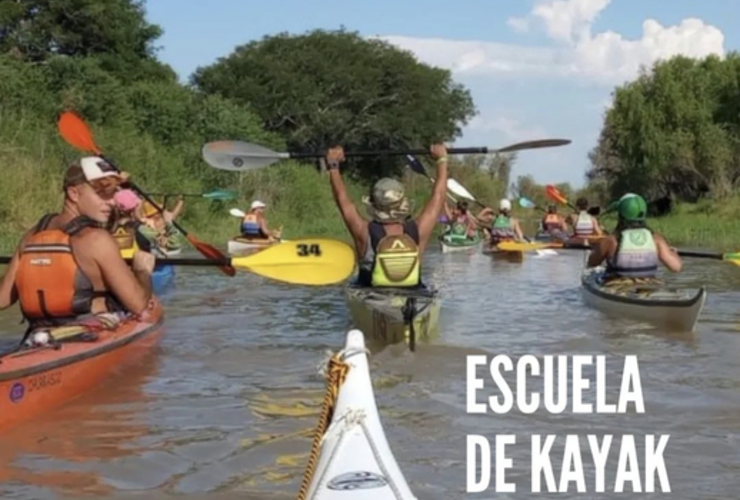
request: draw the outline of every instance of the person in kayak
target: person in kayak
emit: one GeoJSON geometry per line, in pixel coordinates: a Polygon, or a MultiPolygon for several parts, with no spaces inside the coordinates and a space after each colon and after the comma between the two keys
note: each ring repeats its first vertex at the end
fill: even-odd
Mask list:
{"type": "Polygon", "coordinates": [[[102,227],[109,221],[114,204],[114,195],[127,174],[120,173],[100,157],[85,157],[68,168],[63,179],[64,200],[61,214],[45,214],[36,225],[24,234],[0,282],[0,309],[5,309],[18,302],[24,317],[29,323],[29,331],[40,326],[51,326],[82,321],[95,323],[99,321],[108,326],[114,324],[127,314],[146,315],[152,306],[151,275],[156,261],[150,253],[139,251],[134,254],[131,268],[122,258],[118,245],[111,234],[102,227]]]}
{"type": "Polygon", "coordinates": [[[565,218],[560,214],[558,212],[558,207],[554,203],[547,206],[547,211],[544,215],[541,221],[541,231],[557,239],[564,240],[568,238],[567,233],[568,229],[565,218]]]}
{"type": "Polygon", "coordinates": [[[475,240],[477,233],[477,226],[475,218],[470,212],[466,201],[458,201],[454,208],[450,208],[446,202],[443,206],[445,215],[447,218],[448,229],[445,233],[445,236],[454,239],[466,239],[475,240]]]}
{"type": "Polygon", "coordinates": [[[146,252],[151,252],[151,242],[141,231],[142,223],[136,218],[136,210],[142,201],[132,189],[120,189],[114,196],[115,206],[108,228],[111,233],[118,244],[124,258],[132,256],[135,251],[139,249],[146,252]]]}
{"type": "Polygon", "coordinates": [[[586,198],[581,197],[577,199],[576,204],[577,213],[570,214],[568,221],[573,230],[572,238],[581,238],[585,239],[591,237],[604,235],[597,218],[588,213],[589,204],[586,198]]]}
{"type": "Polygon", "coordinates": [[[334,198],[347,228],[353,237],[359,262],[358,285],[368,287],[423,287],[421,280],[421,258],[431,236],[446,199],[448,169],[447,149],[444,144],[433,144],[429,151],[437,166],[436,178],[431,196],[421,213],[414,219],[411,214],[411,205],[402,182],[389,178],[383,178],[375,183],[368,197],[364,197],[363,201],[370,216],[370,222],[361,216],[349,196],[339,170],[341,164],[345,158],[343,148],[339,146],[329,149],[325,156],[334,198]]]}
{"type": "Polygon", "coordinates": [[[255,240],[267,240],[271,242],[280,238],[281,234],[280,230],[269,230],[264,213],[266,206],[263,202],[256,200],[251,205],[250,210],[244,215],[241,226],[241,234],[243,238],[255,240]]]}
{"type": "Polygon", "coordinates": [[[644,199],[638,195],[630,193],[621,198],[618,203],[618,222],[613,234],[601,238],[591,251],[588,260],[588,267],[596,267],[606,262],[605,280],[628,279],[654,279],[657,275],[659,262],[673,272],[680,272],[682,268],[682,261],[675,249],[671,248],[663,237],[649,229],[646,224],[647,212],[647,205],[644,199]]]}
{"type": "Polygon", "coordinates": [[[507,199],[501,199],[499,205],[499,213],[495,215],[492,209],[487,207],[481,211],[478,218],[492,218],[489,234],[489,245],[492,249],[502,241],[521,241],[525,239],[518,220],[511,215],[511,202],[507,199]]]}
{"type": "Polygon", "coordinates": [[[184,198],[180,195],[173,210],[168,210],[165,205],[161,205],[163,209],[163,213],[158,210],[154,205],[147,201],[142,202],[137,209],[136,214],[137,219],[142,223],[139,227],[139,231],[148,239],[155,248],[163,250],[165,252],[173,252],[181,249],[182,245],[181,234],[172,222],[181,214],[184,208],[184,198]]]}

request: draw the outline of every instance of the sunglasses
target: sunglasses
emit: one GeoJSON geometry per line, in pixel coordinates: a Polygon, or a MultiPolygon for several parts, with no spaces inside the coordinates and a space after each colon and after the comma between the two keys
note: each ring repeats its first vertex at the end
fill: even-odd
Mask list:
{"type": "Polygon", "coordinates": [[[100,198],[106,201],[113,199],[120,188],[120,184],[116,180],[106,179],[101,179],[93,181],[87,182],[95,192],[100,198]]]}

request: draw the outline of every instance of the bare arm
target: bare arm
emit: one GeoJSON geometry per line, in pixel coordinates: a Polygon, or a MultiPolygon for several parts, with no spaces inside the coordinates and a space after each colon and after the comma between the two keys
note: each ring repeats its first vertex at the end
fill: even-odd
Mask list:
{"type": "Polygon", "coordinates": [[[358,255],[362,255],[365,251],[367,244],[368,237],[367,232],[367,221],[361,217],[349,196],[339,170],[339,165],[344,159],[344,153],[341,147],[329,149],[326,156],[326,162],[329,169],[329,174],[333,196],[348,230],[351,234],[355,242],[356,251],[358,255]]]}
{"type": "Polygon", "coordinates": [[[592,217],[594,231],[595,235],[599,236],[603,235],[603,231],[601,227],[600,226],[598,219],[596,217],[592,217]]]}
{"type": "Polygon", "coordinates": [[[587,267],[598,267],[616,248],[616,241],[612,238],[604,238],[597,243],[592,250],[589,256],[587,267]]]}
{"type": "Polygon", "coordinates": [[[515,234],[517,239],[521,241],[524,240],[524,236],[519,223],[518,219],[513,219],[512,217],[512,223],[515,234]]]}
{"type": "Polygon", "coordinates": [[[113,238],[107,233],[100,231],[86,236],[85,247],[92,249],[91,256],[97,265],[107,289],[116,296],[120,303],[129,311],[135,314],[140,314],[147,309],[149,301],[152,297],[151,282],[151,273],[143,269],[138,269],[135,261],[132,271],[121,256],[119,249],[113,238]]]}
{"type": "Polygon", "coordinates": [[[431,236],[438,219],[441,210],[446,201],[448,172],[448,165],[446,147],[442,144],[436,144],[431,147],[432,157],[437,159],[437,171],[434,185],[432,195],[421,213],[416,220],[419,231],[420,245],[420,251],[423,252],[431,236]]]}
{"type": "Polygon", "coordinates": [[[15,285],[15,281],[19,264],[20,255],[20,249],[23,248],[25,242],[30,234],[30,230],[22,238],[9,264],[8,265],[0,283],[0,310],[5,309],[13,305],[18,299],[17,291],[15,285]]]}
{"type": "Polygon", "coordinates": [[[680,272],[682,269],[682,260],[678,254],[673,251],[662,236],[655,234],[654,239],[657,247],[659,259],[667,268],[673,272],[680,272]]]}
{"type": "Polygon", "coordinates": [[[446,217],[449,222],[452,222],[452,216],[450,208],[448,203],[444,203],[443,206],[444,213],[446,217]]]}

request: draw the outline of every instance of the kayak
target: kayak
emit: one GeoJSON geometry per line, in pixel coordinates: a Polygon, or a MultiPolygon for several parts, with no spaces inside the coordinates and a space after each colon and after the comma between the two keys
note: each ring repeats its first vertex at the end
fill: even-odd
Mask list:
{"type": "Polygon", "coordinates": [[[483,240],[479,232],[476,232],[476,235],[474,239],[464,238],[454,238],[445,234],[438,237],[443,253],[447,253],[459,251],[464,251],[476,249],[480,246],[483,240]]]}
{"type": "Polygon", "coordinates": [[[483,254],[488,255],[495,259],[500,260],[505,260],[511,262],[518,263],[522,263],[524,259],[524,251],[508,251],[500,250],[496,247],[492,247],[485,245],[482,251],[483,254]]]}
{"type": "Polygon", "coordinates": [[[584,267],[581,278],[582,284],[582,292],[585,304],[612,316],[640,320],[675,331],[688,332],[694,331],[706,299],[706,291],[705,287],[695,288],[668,288],[657,280],[643,280],[639,282],[631,280],[610,281],[608,285],[603,282],[604,266],[589,269],[584,267]]]}
{"type": "Polygon", "coordinates": [[[389,345],[406,341],[413,347],[418,339],[430,340],[437,331],[440,309],[440,300],[437,290],[424,287],[412,289],[394,288],[374,288],[362,287],[352,284],[345,288],[346,299],[354,325],[368,336],[369,341],[375,344],[389,345]],[[415,336],[411,337],[411,325],[415,336]],[[413,322],[409,317],[413,312],[413,322]]]}
{"type": "Polygon", "coordinates": [[[158,300],[154,299],[152,309],[141,319],[130,317],[109,330],[99,324],[97,328],[81,325],[72,325],[48,329],[43,332],[39,330],[30,336],[42,345],[17,347],[0,355],[0,431],[4,431],[16,424],[26,421],[70,401],[97,386],[114,373],[121,372],[125,364],[139,360],[146,353],[152,351],[161,334],[164,317],[163,310],[158,300]],[[50,335],[54,341],[44,343],[44,332],[50,335]]]}
{"type": "Polygon", "coordinates": [[[175,266],[159,262],[155,266],[152,276],[152,286],[154,290],[154,293],[158,295],[163,293],[165,289],[171,285],[174,281],[175,275],[175,266]]]}
{"type": "Polygon", "coordinates": [[[310,455],[309,465],[305,473],[300,492],[306,500],[324,499],[383,500],[416,500],[390,448],[378,411],[370,375],[363,333],[358,330],[351,330],[347,335],[344,349],[331,358],[327,367],[327,394],[310,455]],[[341,373],[346,373],[346,377],[341,381],[341,373]]]}
{"type": "Polygon", "coordinates": [[[281,242],[281,240],[271,241],[264,239],[259,239],[239,237],[235,237],[228,241],[227,252],[231,255],[238,255],[245,252],[249,252],[264,249],[281,242]]]}

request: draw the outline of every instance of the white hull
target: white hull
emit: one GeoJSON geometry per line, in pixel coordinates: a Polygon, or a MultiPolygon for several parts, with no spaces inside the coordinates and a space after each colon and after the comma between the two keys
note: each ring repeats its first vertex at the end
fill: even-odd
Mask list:
{"type": "Polygon", "coordinates": [[[308,490],[307,499],[340,500],[416,500],[407,483],[388,444],[378,413],[371,381],[363,333],[357,329],[348,333],[342,358],[350,367],[345,381],[339,389],[332,420],[323,438],[315,471],[308,490]]]}

